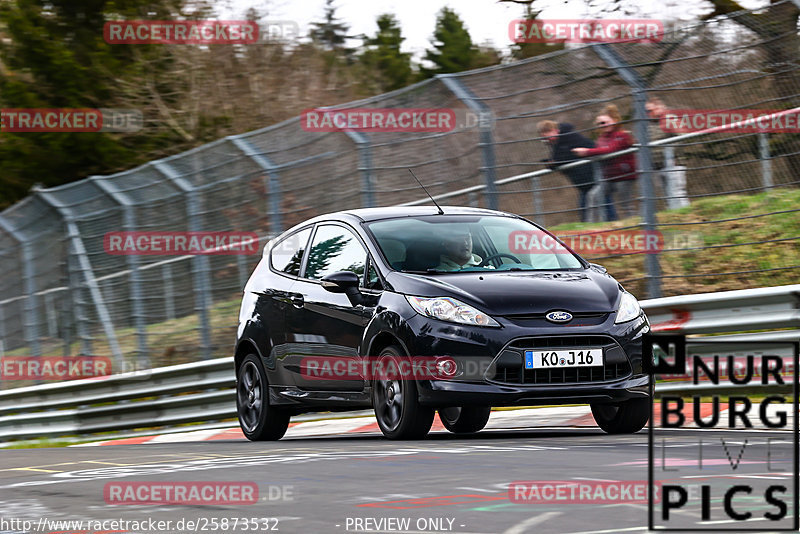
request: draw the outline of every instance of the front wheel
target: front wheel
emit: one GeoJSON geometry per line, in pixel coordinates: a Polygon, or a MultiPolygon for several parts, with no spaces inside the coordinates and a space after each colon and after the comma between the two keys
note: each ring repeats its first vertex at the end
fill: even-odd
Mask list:
{"type": "Polygon", "coordinates": [[[267,376],[256,354],[248,354],[237,367],[237,413],[241,428],[245,436],[252,441],[271,441],[278,440],[283,437],[288,428],[290,417],[288,413],[273,406],[269,406],[269,396],[267,376]]]}
{"type": "Polygon", "coordinates": [[[454,407],[442,408],[438,410],[440,419],[444,427],[449,431],[453,433],[474,433],[483,429],[486,425],[489,419],[491,411],[491,407],[477,407],[469,406],[467,407],[454,407]]]}
{"type": "Polygon", "coordinates": [[[647,424],[650,413],[650,400],[647,398],[636,398],[616,404],[591,404],[591,409],[593,416],[599,427],[609,434],[615,434],[634,433],[640,430],[647,424]]]}
{"type": "Polygon", "coordinates": [[[401,376],[400,369],[404,368],[400,364],[403,358],[401,348],[394,346],[389,346],[382,350],[378,359],[382,375],[377,377],[373,384],[372,396],[373,406],[379,427],[386,438],[397,440],[410,439],[421,439],[428,433],[433,423],[434,409],[419,404],[416,382],[413,376],[401,376]]]}

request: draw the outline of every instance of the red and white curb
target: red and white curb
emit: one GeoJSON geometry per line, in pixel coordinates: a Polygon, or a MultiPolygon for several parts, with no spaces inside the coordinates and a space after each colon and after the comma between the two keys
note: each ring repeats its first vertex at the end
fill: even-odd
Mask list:
{"type": "MultiPolygon", "coordinates": [[[[492,411],[486,430],[514,430],[542,428],[597,428],[589,405],[573,406],[529,408],[492,411]]],[[[374,416],[359,416],[290,423],[285,438],[304,438],[320,436],[374,435],[379,435],[380,431],[374,416]]],[[[238,426],[225,429],[209,429],[109,440],[73,445],[73,447],[136,444],[151,444],[246,439],[238,426]]],[[[713,413],[712,403],[701,403],[700,416],[707,421],[713,413]]],[[[767,409],[767,416],[772,420],[776,420],[776,413],[783,408],[781,404],[770,404],[767,409]]],[[[447,432],[436,414],[431,432],[447,432]]],[[[750,417],[754,429],[767,429],[759,419],[750,417]]],[[[720,406],[719,420],[727,420],[727,409],[720,406]]],[[[654,417],[660,418],[660,407],[657,403],[654,407],[654,417]]],[[[697,428],[693,423],[685,426],[697,428]]],[[[786,428],[792,428],[791,424],[786,428]]]]}
{"type": "MultiPolygon", "coordinates": [[[[488,430],[511,430],[515,429],[558,426],[563,427],[597,427],[588,406],[569,406],[493,411],[486,428],[488,430]]],[[[291,423],[285,438],[300,438],[320,436],[359,435],[379,435],[380,431],[373,415],[356,417],[291,423]]],[[[136,444],[150,444],[226,440],[241,440],[246,439],[238,426],[226,429],[214,429],[117,439],[72,445],[73,447],[136,444]]],[[[431,432],[446,432],[437,414],[431,432]]]]}

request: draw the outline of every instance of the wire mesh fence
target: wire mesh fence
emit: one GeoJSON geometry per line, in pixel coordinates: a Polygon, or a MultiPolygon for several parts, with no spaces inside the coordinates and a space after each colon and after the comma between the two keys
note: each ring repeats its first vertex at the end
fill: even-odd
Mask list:
{"type": "MultiPolygon", "coordinates": [[[[669,31],[659,43],[590,44],[500,66],[434,78],[400,90],[336,108],[435,108],[452,110],[456,123],[451,130],[436,132],[307,131],[299,117],[260,130],[228,138],[112,176],[96,176],[60,187],[40,190],[0,214],[0,355],[99,355],[112,356],[117,370],[177,363],[231,354],[241,289],[260,255],[109,254],[106,240],[108,232],[252,232],[269,237],[317,214],[353,208],[427,202],[406,169],[413,169],[432,194],[450,204],[488,207],[521,214],[558,231],[596,235],[608,231],[659,231],[665,236],[657,254],[610,251],[585,254],[590,261],[602,261],[627,288],[641,297],[798,282],[800,217],[794,205],[800,173],[800,127],[773,131],[706,127],[692,132],[663,129],[646,115],[645,103],[659,99],[671,110],[785,110],[800,107],[799,37],[796,27],[788,29],[755,11],[746,11],[669,31]],[[571,124],[584,136],[595,137],[594,119],[607,104],[615,104],[636,141],[637,169],[632,198],[614,200],[622,212],[626,201],[634,214],[619,221],[604,221],[609,184],[600,172],[603,163],[586,160],[572,165],[591,165],[594,176],[588,209],[590,222],[580,226],[579,192],[560,168],[552,168],[550,148],[536,126],[542,119],[571,124]]],[[[770,5],[773,15],[792,5],[788,0],[770,5]]]]}

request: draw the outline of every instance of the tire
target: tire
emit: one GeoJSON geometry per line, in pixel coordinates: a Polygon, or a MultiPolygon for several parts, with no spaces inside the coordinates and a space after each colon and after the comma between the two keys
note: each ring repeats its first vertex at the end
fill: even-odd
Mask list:
{"type": "Polygon", "coordinates": [[[617,404],[591,404],[591,409],[593,416],[599,427],[607,433],[612,434],[617,434],[634,433],[640,430],[647,424],[650,413],[650,402],[649,398],[640,399],[636,398],[617,404]]]}
{"type": "Polygon", "coordinates": [[[237,413],[241,428],[245,436],[252,441],[273,441],[281,439],[284,435],[288,428],[290,417],[288,413],[273,406],[269,406],[269,388],[266,374],[256,354],[249,354],[242,361],[236,371],[237,381],[237,413]]]}
{"type": "Polygon", "coordinates": [[[486,425],[490,417],[491,407],[477,406],[479,407],[469,406],[467,407],[455,407],[441,408],[438,410],[440,419],[443,425],[448,431],[458,434],[474,433],[483,429],[486,425]]]}
{"type": "Polygon", "coordinates": [[[378,358],[382,369],[395,369],[384,378],[378,377],[373,381],[372,396],[373,407],[379,427],[386,438],[394,440],[421,439],[425,437],[431,428],[435,412],[433,408],[423,406],[419,404],[417,387],[414,377],[398,377],[399,362],[403,357],[403,351],[398,347],[393,345],[385,348],[381,351],[378,358]],[[406,378],[401,381],[397,378],[406,378]]]}

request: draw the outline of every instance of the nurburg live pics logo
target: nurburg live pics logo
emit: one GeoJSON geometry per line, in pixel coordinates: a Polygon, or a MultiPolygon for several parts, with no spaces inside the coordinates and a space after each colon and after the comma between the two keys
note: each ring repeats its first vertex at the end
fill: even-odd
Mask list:
{"type": "Polygon", "coordinates": [[[648,437],[648,477],[651,495],[655,483],[661,486],[660,503],[648,502],[648,526],[650,530],[693,532],[797,531],[800,526],[798,495],[800,489],[798,425],[798,356],[800,341],[711,341],[707,338],[692,338],[687,341],[684,335],[644,334],[642,355],[644,367],[654,384],[656,375],[690,375],[693,383],[678,390],[663,389],[657,396],[652,396],[648,437]],[[755,425],[766,430],[752,432],[755,425]]]}

